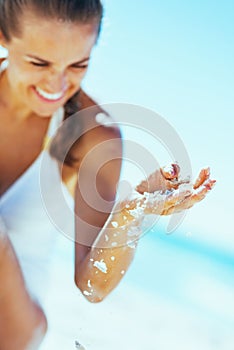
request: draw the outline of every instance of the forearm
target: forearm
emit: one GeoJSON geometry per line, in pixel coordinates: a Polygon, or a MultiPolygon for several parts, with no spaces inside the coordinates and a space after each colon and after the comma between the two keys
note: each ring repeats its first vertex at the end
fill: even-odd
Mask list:
{"type": "Polygon", "coordinates": [[[186,210],[206,197],[208,192],[213,188],[215,181],[210,179],[209,169],[202,169],[194,185],[188,180],[178,180],[177,187],[174,181],[173,185],[169,184],[163,190],[154,186],[155,181],[153,177],[149,177],[152,192],[147,192],[148,186],[141,182],[141,192],[133,192],[136,198],[128,198],[114,209],[110,215],[103,228],[98,235],[94,243],[84,259],[80,264],[79,275],[76,274],[76,283],[88,300],[93,301],[100,301],[117,285],[128,268],[134,256],[138,241],[142,234],[142,229],[141,224],[145,216],[149,214],[162,215],[168,215],[186,210]]]}
{"type": "Polygon", "coordinates": [[[132,210],[137,210],[138,203],[129,201],[127,203],[123,203],[115,207],[107,220],[105,225],[97,237],[90,250],[80,265],[79,272],[76,277],[76,284],[89,301],[94,302],[100,301],[113,290],[125,274],[134,257],[138,243],[138,241],[142,233],[141,224],[143,217],[143,213],[139,210],[139,216],[135,215],[132,215],[132,210]]]}
{"type": "Polygon", "coordinates": [[[0,309],[0,350],[11,350],[15,349],[20,350],[25,350],[30,348],[28,347],[34,345],[33,349],[37,349],[41,341],[46,330],[46,319],[40,307],[33,302],[27,292],[24,283],[23,277],[15,255],[13,249],[7,236],[0,227],[0,309]]]}
{"type": "Polygon", "coordinates": [[[177,197],[173,196],[165,206],[165,195],[160,190],[150,194],[145,192],[142,195],[134,190],[130,198],[128,198],[114,207],[104,226],[98,235],[91,248],[87,253],[77,270],[79,273],[76,274],[76,284],[89,301],[94,302],[100,301],[113,290],[120,281],[129,267],[134,257],[139,240],[143,233],[142,228],[142,222],[147,214],[156,214],[160,215],[163,211],[177,197]]]}

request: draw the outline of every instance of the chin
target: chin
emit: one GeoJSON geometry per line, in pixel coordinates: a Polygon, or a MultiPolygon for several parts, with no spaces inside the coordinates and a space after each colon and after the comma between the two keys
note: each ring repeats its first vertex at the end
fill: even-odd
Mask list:
{"type": "Polygon", "coordinates": [[[46,110],[36,109],[36,107],[33,111],[36,115],[43,118],[47,118],[52,116],[60,107],[59,105],[59,107],[49,110],[48,109],[46,110]]]}
{"type": "Polygon", "coordinates": [[[35,106],[34,111],[37,115],[44,117],[48,117],[53,115],[59,108],[64,107],[64,106],[66,102],[62,101],[59,103],[57,103],[53,105],[44,105],[35,106]]]}

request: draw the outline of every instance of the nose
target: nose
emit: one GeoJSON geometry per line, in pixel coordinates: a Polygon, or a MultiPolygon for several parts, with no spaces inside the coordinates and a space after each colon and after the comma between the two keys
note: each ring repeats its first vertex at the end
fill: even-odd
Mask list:
{"type": "Polygon", "coordinates": [[[49,93],[57,93],[66,90],[68,85],[67,77],[65,72],[51,72],[47,77],[47,81],[46,88],[47,88],[49,93]]]}

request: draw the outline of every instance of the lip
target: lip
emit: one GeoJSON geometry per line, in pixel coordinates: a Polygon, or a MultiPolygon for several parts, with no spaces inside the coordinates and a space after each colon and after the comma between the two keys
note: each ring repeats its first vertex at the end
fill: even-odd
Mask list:
{"type": "Polygon", "coordinates": [[[32,88],[35,93],[39,99],[43,101],[44,102],[52,104],[59,102],[64,99],[66,92],[65,90],[64,93],[59,99],[53,100],[48,99],[40,95],[37,91],[35,86],[32,87],[32,88]]]}

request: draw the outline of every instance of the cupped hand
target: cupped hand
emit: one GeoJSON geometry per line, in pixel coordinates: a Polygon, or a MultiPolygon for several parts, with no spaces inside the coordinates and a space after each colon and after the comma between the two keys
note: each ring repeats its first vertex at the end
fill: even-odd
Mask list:
{"type": "Polygon", "coordinates": [[[145,212],[150,214],[169,215],[175,213],[177,213],[190,208],[195,204],[204,199],[209,191],[214,187],[216,180],[210,179],[210,168],[205,168],[201,170],[196,180],[193,185],[188,179],[182,180],[179,175],[180,169],[177,164],[172,164],[171,166],[162,168],[149,176],[147,180],[142,182],[136,187],[136,191],[142,194],[146,197],[146,201],[144,202],[146,206],[145,212]]]}

